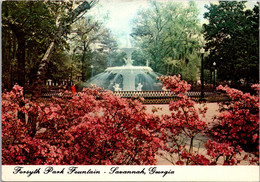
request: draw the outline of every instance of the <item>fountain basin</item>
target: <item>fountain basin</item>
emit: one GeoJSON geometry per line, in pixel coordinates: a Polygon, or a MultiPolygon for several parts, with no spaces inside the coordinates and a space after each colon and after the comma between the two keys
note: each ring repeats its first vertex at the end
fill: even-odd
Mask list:
{"type": "Polygon", "coordinates": [[[88,83],[91,84],[95,85],[102,88],[106,90],[119,91],[147,91],[158,90],[156,91],[162,90],[162,83],[156,78],[161,75],[154,72],[150,67],[146,66],[136,66],[128,65],[126,66],[110,67],[108,68],[103,72],[97,75],[90,79],[88,83]],[[115,89],[115,83],[117,87],[115,89]]]}

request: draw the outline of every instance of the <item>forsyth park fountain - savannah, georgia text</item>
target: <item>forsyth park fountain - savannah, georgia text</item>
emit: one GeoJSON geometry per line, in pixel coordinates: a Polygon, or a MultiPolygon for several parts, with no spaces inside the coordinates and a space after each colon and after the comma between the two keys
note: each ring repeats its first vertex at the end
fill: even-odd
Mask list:
{"type": "Polygon", "coordinates": [[[121,50],[127,54],[127,57],[128,58],[124,59],[126,64],[123,66],[109,67],[103,72],[95,76],[87,81],[87,85],[94,85],[101,88],[106,90],[119,91],[161,91],[162,89],[162,84],[157,78],[159,74],[154,72],[148,65],[144,66],[133,66],[132,63],[133,61],[131,56],[133,51],[136,49],[134,48],[121,48],[121,50]]]}

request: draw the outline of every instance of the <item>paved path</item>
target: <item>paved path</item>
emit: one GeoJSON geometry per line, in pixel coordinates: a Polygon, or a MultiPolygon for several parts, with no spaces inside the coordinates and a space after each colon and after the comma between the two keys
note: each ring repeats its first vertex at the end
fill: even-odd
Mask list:
{"type": "MultiPolygon", "coordinates": [[[[207,114],[206,112],[205,118],[207,122],[212,122],[213,120],[211,119],[215,116],[216,116],[218,108],[219,108],[217,103],[206,103],[205,106],[208,107],[207,114]]],[[[148,112],[151,112],[152,108],[155,107],[161,108],[161,110],[159,110],[159,112],[154,113],[158,115],[165,114],[170,114],[169,107],[169,105],[168,104],[164,104],[162,105],[145,105],[147,108],[148,112]]],[[[203,106],[203,104],[195,104],[195,107],[198,108],[203,106]]]]}
{"type": "MultiPolygon", "coordinates": [[[[204,106],[208,107],[208,109],[205,115],[205,119],[204,119],[208,124],[212,124],[214,121],[213,117],[217,116],[219,107],[217,103],[207,103],[205,104],[195,104],[195,108],[203,107],[204,106]]],[[[148,112],[153,113],[150,111],[154,108],[153,107],[161,108],[161,110],[159,109],[157,110],[159,111],[154,114],[159,115],[165,114],[170,115],[169,107],[168,104],[164,104],[160,105],[159,104],[157,105],[145,105],[148,111],[148,112]]]]}

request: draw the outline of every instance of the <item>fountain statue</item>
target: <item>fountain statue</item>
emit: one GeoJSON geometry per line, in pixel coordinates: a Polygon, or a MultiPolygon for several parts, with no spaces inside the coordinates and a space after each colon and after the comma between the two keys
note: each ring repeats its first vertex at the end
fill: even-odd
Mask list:
{"type": "Polygon", "coordinates": [[[119,86],[119,84],[115,83],[114,87],[113,85],[114,91],[122,91],[122,90],[119,86]]]}
{"type": "Polygon", "coordinates": [[[144,86],[140,83],[138,83],[138,87],[137,85],[136,91],[142,91],[142,87],[144,86]]]}

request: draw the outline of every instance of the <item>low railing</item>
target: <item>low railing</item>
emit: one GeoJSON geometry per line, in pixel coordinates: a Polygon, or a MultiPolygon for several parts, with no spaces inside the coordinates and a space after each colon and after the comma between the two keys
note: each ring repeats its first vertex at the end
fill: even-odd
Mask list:
{"type": "MultiPolygon", "coordinates": [[[[118,96],[124,98],[134,98],[143,97],[144,99],[144,104],[168,104],[171,100],[176,101],[180,98],[172,92],[170,91],[116,91],[112,93],[116,96],[118,96]]],[[[56,91],[51,91],[53,92],[49,92],[42,94],[43,98],[58,97],[66,97],[71,98],[73,94],[69,93],[65,93],[56,91]]],[[[207,101],[212,101],[216,100],[217,102],[216,98],[220,97],[220,94],[219,94],[215,92],[204,92],[205,97],[207,101]]],[[[185,94],[190,97],[193,101],[199,102],[201,98],[201,92],[194,92],[190,91],[185,94]]],[[[226,96],[221,94],[221,99],[227,99],[227,97],[226,96]]]]}
{"type": "MultiPolygon", "coordinates": [[[[176,97],[176,96],[173,92],[169,91],[116,91],[115,90],[114,95],[119,96],[125,98],[137,97],[150,98],[159,98],[172,97],[176,97]]],[[[201,92],[187,92],[186,95],[190,97],[199,97],[201,96],[201,92]]],[[[213,92],[204,92],[205,96],[208,96],[213,94],[213,92]]]]}

